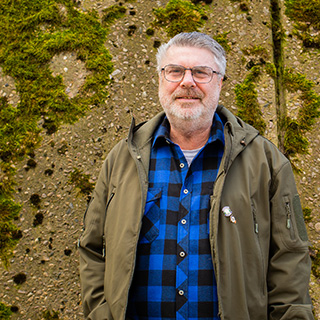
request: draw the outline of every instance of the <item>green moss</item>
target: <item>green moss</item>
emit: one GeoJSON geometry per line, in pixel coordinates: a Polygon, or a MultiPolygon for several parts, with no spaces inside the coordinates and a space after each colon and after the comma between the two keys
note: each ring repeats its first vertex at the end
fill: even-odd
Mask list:
{"type": "Polygon", "coordinates": [[[126,12],[126,8],[123,6],[115,5],[113,5],[103,10],[103,14],[102,21],[104,24],[109,26],[110,25],[116,20],[123,17],[124,16],[126,12]]]}
{"type": "Polygon", "coordinates": [[[285,4],[286,8],[285,12],[288,17],[294,22],[294,27],[295,29],[294,34],[303,41],[304,47],[309,47],[320,48],[320,35],[319,31],[320,27],[320,0],[285,0],[285,4]]]}
{"type": "Polygon", "coordinates": [[[319,279],[320,277],[320,250],[314,246],[310,248],[310,254],[312,262],[312,264],[311,271],[314,276],[319,279]]]}
{"type": "MultiPolygon", "coordinates": [[[[283,45],[284,37],[281,20],[279,3],[275,0],[270,1],[272,16],[272,25],[274,52],[274,63],[267,62],[269,58],[267,50],[261,46],[254,46],[242,49],[243,53],[247,56],[254,57],[246,64],[250,72],[242,84],[237,85],[235,89],[236,95],[236,101],[239,108],[238,115],[246,121],[254,126],[262,133],[265,127],[258,104],[255,84],[257,77],[257,72],[261,72],[263,66],[266,73],[272,77],[275,81],[276,90],[278,133],[279,146],[283,153],[292,160],[298,154],[307,154],[309,143],[306,137],[307,131],[310,131],[316,120],[320,115],[320,96],[316,94],[313,89],[315,85],[312,81],[306,79],[306,76],[296,72],[292,69],[285,69],[283,66],[283,45]],[[300,92],[300,96],[301,106],[299,110],[297,119],[290,118],[287,114],[285,96],[286,91],[291,92],[300,92]]],[[[242,62],[246,63],[245,58],[242,62]]]]}
{"type": "Polygon", "coordinates": [[[0,157],[2,161],[7,162],[20,160],[26,154],[31,150],[36,147],[39,141],[38,135],[39,131],[34,119],[29,122],[24,120],[24,111],[20,113],[19,109],[8,104],[6,98],[2,97],[0,100],[0,157]]]}
{"type": "Polygon", "coordinates": [[[266,125],[263,119],[261,110],[257,99],[256,82],[260,74],[260,67],[256,66],[251,69],[251,70],[245,79],[241,84],[237,84],[235,88],[236,99],[236,103],[238,107],[238,111],[237,115],[242,119],[248,123],[253,126],[263,135],[266,127],[266,125]]]}
{"type": "MultiPolygon", "coordinates": [[[[153,12],[155,19],[152,23],[152,28],[148,28],[146,32],[149,36],[154,34],[154,28],[160,28],[164,30],[170,38],[181,32],[189,32],[198,31],[205,23],[208,18],[203,5],[199,4],[200,0],[194,3],[188,1],[180,0],[170,0],[167,4],[165,8],[154,9],[153,12]]],[[[227,36],[230,32],[226,32],[212,36],[228,53],[230,50],[229,40],[228,42],[227,36]]],[[[153,46],[157,48],[158,44],[153,46]]]]}
{"type": "Polygon", "coordinates": [[[298,154],[304,154],[308,153],[308,148],[309,144],[308,140],[305,136],[306,132],[310,131],[320,115],[320,96],[316,94],[313,89],[315,84],[311,81],[307,79],[305,75],[296,72],[292,69],[285,69],[284,76],[284,80],[286,88],[289,92],[300,92],[300,96],[301,106],[299,110],[297,119],[287,119],[287,123],[285,137],[285,146],[286,154],[291,158],[298,154]]]}
{"type": "Polygon", "coordinates": [[[248,56],[251,55],[257,56],[266,60],[270,58],[269,55],[269,54],[266,48],[260,45],[254,45],[256,46],[252,46],[244,48],[242,50],[243,53],[248,56]]]}
{"type": "Polygon", "coordinates": [[[90,180],[90,176],[86,174],[85,174],[80,170],[76,168],[74,168],[70,175],[70,183],[75,185],[75,187],[80,191],[78,192],[84,195],[90,195],[94,188],[94,184],[89,181],[90,180]]]}
{"type": "Polygon", "coordinates": [[[12,312],[10,307],[0,302],[0,319],[4,320],[8,320],[10,319],[13,312],[12,312]]]}
{"type": "MultiPolygon", "coordinates": [[[[28,130],[22,125],[21,136],[25,135],[29,132],[34,132],[37,127],[37,121],[41,118],[45,118],[45,123],[52,132],[52,128],[58,129],[61,122],[73,122],[83,115],[88,106],[96,102],[97,98],[106,95],[105,88],[112,70],[111,58],[104,46],[107,30],[100,25],[97,14],[93,11],[86,14],[81,13],[74,8],[72,0],[57,1],[51,0],[47,1],[41,0],[34,1],[28,0],[18,0],[8,9],[10,1],[5,1],[0,6],[0,24],[2,31],[1,37],[6,45],[0,52],[0,62],[4,72],[15,79],[17,90],[20,96],[20,103],[17,108],[6,108],[4,116],[8,114],[10,118],[20,118],[22,123],[26,123],[35,127],[28,130]],[[54,55],[66,51],[73,51],[77,53],[78,58],[84,61],[88,70],[92,71],[77,97],[73,99],[69,99],[65,91],[61,76],[53,77],[49,67],[49,63],[54,55]],[[66,15],[60,10],[58,4],[63,4],[66,10],[66,15]]],[[[5,130],[14,130],[10,126],[5,130]]],[[[35,142],[39,142],[38,136],[35,142]]]]}
{"type": "MultiPolygon", "coordinates": [[[[282,25],[281,5],[279,0],[270,0],[271,25],[272,36],[274,53],[276,55],[281,55],[282,53],[282,43],[285,38],[286,38],[285,33],[285,31],[282,25]]],[[[279,61],[275,58],[275,62],[279,61]]]]}
{"type": "Polygon", "coordinates": [[[47,310],[45,311],[44,311],[42,315],[42,319],[47,320],[51,320],[58,319],[56,320],[60,319],[59,317],[59,312],[57,311],[53,311],[47,310]]]}
{"type": "Polygon", "coordinates": [[[304,210],[303,211],[304,221],[307,223],[312,221],[312,210],[310,208],[306,207],[302,209],[304,210]]]}
{"type": "Polygon", "coordinates": [[[287,118],[284,146],[286,151],[286,156],[290,157],[288,158],[292,158],[297,154],[307,154],[308,152],[308,146],[309,144],[307,139],[304,135],[305,131],[302,128],[298,121],[294,119],[287,118]]]}
{"type": "Polygon", "coordinates": [[[221,34],[216,34],[218,35],[213,36],[213,39],[217,41],[225,50],[227,52],[228,52],[232,49],[231,48],[229,44],[229,40],[228,42],[227,35],[231,32],[229,31],[230,32],[225,32],[221,34]]]}
{"type": "MultiPolygon", "coordinates": [[[[106,87],[110,80],[109,76],[113,70],[111,57],[104,44],[108,33],[109,25],[125,13],[123,7],[118,6],[115,13],[114,7],[105,13],[103,25],[99,22],[99,17],[96,11],[81,12],[73,0],[1,0],[0,5],[0,65],[5,75],[11,76],[14,80],[17,93],[20,99],[17,106],[10,105],[4,97],[0,98],[0,205],[17,215],[19,205],[15,205],[11,197],[14,186],[13,176],[15,172],[14,163],[21,160],[39,145],[41,140],[40,134],[43,129],[49,134],[57,131],[62,123],[72,123],[83,116],[90,105],[99,105],[100,101],[104,101],[107,94],[106,87]],[[74,52],[78,58],[83,62],[90,73],[87,77],[77,96],[70,98],[66,93],[62,76],[53,76],[49,66],[53,57],[64,52],[74,52]]],[[[0,211],[0,258],[7,266],[8,257],[17,240],[11,238],[13,233],[18,231],[7,214],[0,211]]]]}
{"type": "Polygon", "coordinates": [[[316,120],[320,115],[320,110],[319,112],[320,104],[320,96],[316,94],[313,89],[315,85],[312,81],[308,80],[305,75],[296,72],[292,69],[286,69],[284,74],[285,78],[285,83],[286,87],[289,92],[301,92],[300,97],[302,104],[301,108],[299,110],[299,122],[301,126],[304,130],[310,130],[314,124],[316,120]]]}
{"type": "Polygon", "coordinates": [[[258,96],[256,88],[260,78],[260,76],[265,70],[270,69],[271,64],[267,62],[269,55],[266,49],[262,46],[249,46],[251,47],[242,48],[242,52],[244,53],[243,64],[245,64],[249,72],[243,82],[235,86],[236,102],[238,109],[237,115],[245,121],[254,127],[263,135],[266,128],[266,124],[262,116],[262,112],[258,100],[258,96]]]}
{"type": "Polygon", "coordinates": [[[269,62],[268,61],[265,65],[265,69],[267,74],[272,78],[275,79],[276,75],[276,69],[274,64],[269,62]]]}
{"type": "Polygon", "coordinates": [[[1,212],[0,221],[0,255],[3,265],[7,268],[9,265],[9,259],[11,256],[11,251],[15,246],[21,236],[19,230],[13,221],[18,218],[21,207],[20,205],[15,203],[13,199],[8,196],[9,195],[0,194],[0,214],[1,212]]]}
{"type": "Polygon", "coordinates": [[[181,32],[187,32],[198,31],[204,24],[206,20],[202,18],[206,16],[204,9],[200,5],[196,5],[191,2],[182,0],[170,0],[167,4],[165,8],[153,9],[153,14],[155,15],[155,19],[151,26],[164,29],[167,34],[170,38],[181,32]]]}

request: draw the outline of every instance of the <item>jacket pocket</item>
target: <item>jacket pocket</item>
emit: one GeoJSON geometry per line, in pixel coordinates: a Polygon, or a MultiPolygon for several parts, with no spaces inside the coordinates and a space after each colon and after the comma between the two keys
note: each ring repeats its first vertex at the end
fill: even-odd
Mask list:
{"type": "Polygon", "coordinates": [[[293,217],[292,214],[293,214],[289,199],[288,197],[284,197],[285,210],[286,216],[286,227],[290,235],[290,239],[293,240],[295,239],[295,233],[293,221],[293,217]]]}
{"type": "Polygon", "coordinates": [[[115,195],[115,192],[116,188],[114,187],[107,200],[105,211],[104,222],[104,231],[102,236],[103,246],[102,255],[105,259],[106,253],[106,238],[105,234],[106,228],[106,222],[107,212],[110,204],[115,195]]]}
{"type": "Polygon", "coordinates": [[[79,236],[77,243],[78,249],[80,246],[81,240],[86,229],[86,219],[87,213],[89,209],[91,203],[93,202],[94,198],[95,197],[91,197],[91,198],[88,204],[87,205],[85,212],[82,219],[83,223],[82,229],[80,234],[80,238],[79,236]]]}
{"type": "Polygon", "coordinates": [[[254,235],[258,256],[259,265],[256,266],[257,271],[260,271],[259,276],[261,289],[264,294],[266,291],[266,287],[264,279],[265,279],[265,274],[264,259],[261,247],[259,233],[259,226],[256,208],[252,200],[251,205],[251,209],[253,221],[253,227],[254,235]]]}
{"type": "Polygon", "coordinates": [[[142,225],[140,234],[140,238],[139,243],[150,243],[154,241],[158,237],[159,233],[160,223],[160,201],[162,193],[161,188],[149,188],[147,196],[147,200],[146,202],[144,215],[142,221],[142,225]]]}
{"type": "Polygon", "coordinates": [[[82,231],[84,231],[86,227],[86,219],[87,213],[92,202],[93,202],[94,198],[95,197],[91,197],[91,198],[88,204],[87,205],[85,212],[83,216],[83,226],[82,231]]]}
{"type": "Polygon", "coordinates": [[[301,208],[300,209],[301,212],[298,212],[297,205],[295,205],[294,201],[291,201],[291,197],[287,196],[284,196],[282,206],[283,206],[282,213],[280,213],[279,220],[277,226],[279,232],[281,236],[282,240],[284,244],[289,250],[296,249],[306,249],[306,243],[308,239],[302,231],[298,230],[297,219],[299,217],[302,221],[300,228],[302,230],[306,230],[303,220],[303,216],[301,208]]]}

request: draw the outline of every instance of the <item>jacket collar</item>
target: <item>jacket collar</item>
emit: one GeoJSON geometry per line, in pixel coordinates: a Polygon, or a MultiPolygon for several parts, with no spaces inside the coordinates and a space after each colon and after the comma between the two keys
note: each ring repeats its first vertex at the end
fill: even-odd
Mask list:
{"type": "Polygon", "coordinates": [[[142,123],[136,126],[135,124],[135,120],[133,117],[129,131],[128,138],[129,145],[130,143],[131,145],[136,147],[141,148],[150,142],[156,129],[162,122],[165,116],[165,112],[160,112],[160,113],[150,120],[142,123]]]}
{"type": "MultiPolygon", "coordinates": [[[[235,156],[240,152],[259,134],[258,130],[257,130],[234,115],[227,109],[221,105],[219,105],[216,111],[219,115],[224,123],[225,127],[225,137],[230,136],[232,153],[235,156]]],[[[140,149],[147,145],[152,139],[154,133],[156,129],[162,122],[165,116],[165,112],[161,112],[150,120],[142,123],[136,126],[134,117],[132,120],[131,126],[129,130],[128,141],[133,147],[140,149]]]]}
{"type": "Polygon", "coordinates": [[[236,157],[260,134],[257,130],[236,116],[223,106],[218,106],[216,111],[220,116],[225,125],[224,131],[225,135],[225,155],[224,168],[226,172],[236,157]]]}
{"type": "Polygon", "coordinates": [[[244,138],[244,144],[247,144],[251,142],[259,133],[255,128],[250,125],[246,123],[238,117],[236,116],[227,109],[221,105],[219,105],[216,111],[225,123],[225,126],[229,133],[234,137],[239,137],[239,138],[241,142],[244,138]]]}

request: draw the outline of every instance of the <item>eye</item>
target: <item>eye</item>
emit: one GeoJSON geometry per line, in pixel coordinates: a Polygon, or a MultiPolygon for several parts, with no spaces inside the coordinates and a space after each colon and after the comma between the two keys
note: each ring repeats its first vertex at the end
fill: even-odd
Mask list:
{"type": "Polygon", "coordinates": [[[168,67],[166,71],[167,71],[168,74],[173,74],[171,75],[179,74],[183,73],[183,69],[182,68],[177,66],[177,67],[175,66],[173,67],[168,67]]]}
{"type": "Polygon", "coordinates": [[[203,78],[210,77],[210,70],[209,68],[201,67],[196,67],[198,68],[193,68],[192,72],[195,77],[203,78]]]}

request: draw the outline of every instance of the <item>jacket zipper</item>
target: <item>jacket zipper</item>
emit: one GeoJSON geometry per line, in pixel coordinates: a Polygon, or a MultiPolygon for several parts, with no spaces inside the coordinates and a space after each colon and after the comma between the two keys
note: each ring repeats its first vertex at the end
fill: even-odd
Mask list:
{"type": "Polygon", "coordinates": [[[78,238],[77,245],[78,249],[80,246],[80,244],[81,238],[84,232],[86,227],[85,224],[85,220],[89,207],[91,203],[94,199],[93,195],[91,199],[90,200],[90,201],[87,206],[85,212],[83,216],[83,224],[80,237],[78,238]]]}
{"type": "Polygon", "coordinates": [[[292,216],[290,204],[287,200],[285,203],[286,215],[286,227],[289,231],[290,229],[290,235],[291,239],[294,239],[294,232],[292,222],[292,216]]]}
{"type": "MultiPolygon", "coordinates": [[[[106,254],[106,243],[105,239],[104,226],[103,229],[103,233],[102,237],[103,245],[102,253],[102,257],[105,258],[106,254]]],[[[110,196],[107,203],[105,211],[105,221],[106,219],[107,210],[109,206],[109,205],[115,194],[115,192],[113,191],[110,196]]]]}
{"type": "Polygon", "coordinates": [[[83,217],[83,226],[82,231],[86,230],[85,229],[85,221],[88,210],[90,205],[94,199],[94,196],[93,195],[91,199],[90,200],[90,201],[87,206],[83,217]]]}
{"type": "MultiPolygon", "coordinates": [[[[227,123],[226,125],[228,125],[228,135],[224,134],[226,135],[224,136],[229,138],[229,149],[227,153],[225,158],[225,162],[223,164],[224,171],[227,173],[230,160],[231,156],[231,150],[233,143],[233,136],[230,128],[230,124],[227,123]]],[[[227,144],[227,141],[225,141],[225,147],[226,147],[227,144]]],[[[220,166],[222,165],[222,161],[221,160],[220,166]]],[[[225,149],[225,153],[226,152],[226,148],[225,149]]],[[[227,138],[224,139],[227,140],[227,138]]]]}
{"type": "Polygon", "coordinates": [[[254,231],[257,235],[259,232],[259,227],[256,216],[256,211],[254,206],[253,204],[251,205],[252,209],[254,224],[254,231]]]}

